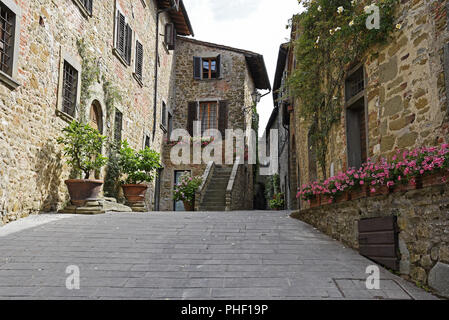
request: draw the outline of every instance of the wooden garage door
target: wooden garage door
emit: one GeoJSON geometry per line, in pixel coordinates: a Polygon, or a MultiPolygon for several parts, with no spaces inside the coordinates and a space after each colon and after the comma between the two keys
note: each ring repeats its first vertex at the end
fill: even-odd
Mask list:
{"type": "Polygon", "coordinates": [[[394,270],[399,270],[398,232],[397,219],[394,215],[390,217],[385,217],[361,219],[358,224],[359,236],[359,250],[360,254],[384,266],[394,270]]]}

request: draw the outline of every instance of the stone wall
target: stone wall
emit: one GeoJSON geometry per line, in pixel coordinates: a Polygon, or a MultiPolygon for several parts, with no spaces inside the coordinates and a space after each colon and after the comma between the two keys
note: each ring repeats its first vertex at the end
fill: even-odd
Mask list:
{"type": "MultiPolygon", "coordinates": [[[[431,286],[443,293],[445,291],[428,276],[433,268],[439,268],[443,265],[449,271],[449,185],[442,185],[400,193],[395,193],[383,196],[372,197],[351,201],[326,205],[319,207],[292,212],[292,217],[305,221],[335,239],[354,249],[358,249],[358,221],[363,218],[369,218],[396,215],[399,229],[399,247],[401,256],[400,273],[418,283],[431,286]]],[[[449,286],[444,293],[449,295],[449,286]]],[[[449,272],[444,275],[449,277],[449,272]]]]}
{"type": "MultiPolygon", "coordinates": [[[[367,106],[366,116],[368,143],[368,157],[391,156],[395,149],[412,148],[425,145],[432,146],[448,140],[448,102],[446,96],[445,80],[449,79],[447,65],[449,51],[445,48],[449,35],[447,24],[447,1],[433,1],[418,0],[414,1],[401,1],[397,10],[396,22],[402,25],[401,29],[394,31],[388,43],[371,49],[362,60],[365,69],[367,84],[365,99],[367,106]]],[[[335,172],[347,169],[347,156],[345,114],[342,111],[341,119],[334,127],[329,135],[326,176],[330,175],[332,166],[335,172]]],[[[296,102],[295,114],[296,122],[295,134],[297,141],[297,152],[301,173],[301,183],[310,182],[308,165],[307,126],[303,119],[299,119],[296,102]]],[[[323,178],[323,174],[318,165],[318,178],[323,178]]]]}
{"type": "MultiPolygon", "coordinates": [[[[152,134],[155,50],[156,24],[156,10],[155,1],[146,1],[147,7],[143,7],[142,0],[117,0],[134,32],[133,39],[139,38],[144,48],[144,64],[142,85],[133,77],[134,61],[127,67],[113,53],[115,21],[114,16],[116,1],[93,1],[93,13],[91,17],[83,14],[73,0],[14,0],[21,8],[22,12],[17,82],[21,85],[13,91],[0,82],[0,209],[2,213],[2,223],[39,211],[54,211],[64,206],[68,198],[64,180],[69,176],[69,169],[65,163],[60,148],[55,141],[68,122],[56,114],[57,107],[61,52],[65,52],[81,63],[76,44],[78,39],[84,39],[92,56],[98,59],[102,74],[120,90],[123,100],[116,108],[123,113],[123,139],[127,139],[134,148],[143,148],[145,134],[152,134]]],[[[160,61],[157,122],[161,120],[160,106],[163,99],[169,104],[170,80],[173,70],[173,52],[160,45],[160,61]]],[[[111,137],[114,128],[113,111],[106,106],[102,82],[93,84],[91,98],[79,108],[88,114],[92,100],[97,100],[101,106],[103,115],[105,134],[111,137]]],[[[152,147],[160,152],[163,132],[157,124],[152,147]]],[[[161,26],[169,17],[164,13],[161,17],[161,26]]],[[[133,45],[132,60],[135,56],[135,49],[133,45]]]]}

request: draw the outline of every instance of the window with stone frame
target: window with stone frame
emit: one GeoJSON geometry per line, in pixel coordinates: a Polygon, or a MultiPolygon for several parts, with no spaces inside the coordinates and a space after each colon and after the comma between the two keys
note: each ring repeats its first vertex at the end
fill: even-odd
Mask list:
{"type": "Polygon", "coordinates": [[[221,55],[217,55],[219,56],[206,58],[198,57],[194,57],[194,78],[198,80],[217,79],[221,78],[221,55]]]}
{"type": "Polygon", "coordinates": [[[116,53],[123,61],[127,65],[131,65],[132,37],[132,30],[124,14],[120,10],[116,10],[116,15],[115,46],[114,48],[116,53]]]}
{"type": "Polygon", "coordinates": [[[190,135],[190,136],[194,136],[194,123],[198,120],[201,124],[201,133],[203,133],[209,129],[218,129],[225,140],[225,132],[228,127],[228,101],[223,100],[221,101],[198,102],[193,101],[188,103],[187,121],[187,129],[190,135]]]}
{"type": "Polygon", "coordinates": [[[161,123],[164,129],[167,129],[167,109],[166,104],[163,100],[162,102],[161,115],[161,123]]]}
{"type": "Polygon", "coordinates": [[[367,136],[365,90],[366,86],[364,70],[363,65],[354,68],[349,72],[345,80],[345,92],[346,130],[348,163],[348,167],[360,168],[363,163],[367,161],[367,136]]]}
{"type": "Polygon", "coordinates": [[[144,148],[150,148],[150,140],[151,142],[150,137],[149,135],[145,135],[144,140],[144,148]]]}
{"type": "Polygon", "coordinates": [[[123,115],[120,111],[116,109],[115,113],[115,117],[114,124],[115,122],[114,129],[114,138],[115,142],[120,143],[120,142],[122,139],[122,133],[123,119],[123,115]]]}
{"type": "Polygon", "coordinates": [[[15,38],[14,29],[16,16],[6,5],[0,2],[0,70],[10,76],[12,76],[13,59],[14,49],[14,36],[15,38]]]}
{"type": "Polygon", "coordinates": [[[171,112],[169,110],[168,114],[168,118],[167,131],[167,136],[169,139],[173,130],[173,116],[171,112]]]}
{"type": "Polygon", "coordinates": [[[71,64],[64,60],[63,71],[62,98],[62,111],[72,117],[75,117],[76,112],[78,89],[78,72],[71,64]]]}

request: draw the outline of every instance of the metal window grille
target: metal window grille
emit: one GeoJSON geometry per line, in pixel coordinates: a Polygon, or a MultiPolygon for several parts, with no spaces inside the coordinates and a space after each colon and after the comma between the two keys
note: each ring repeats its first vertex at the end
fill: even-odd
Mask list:
{"type": "Polygon", "coordinates": [[[363,72],[363,68],[361,68],[358,70],[346,80],[347,91],[347,95],[346,99],[347,101],[361,92],[365,89],[364,76],[363,72]]]}
{"type": "Polygon", "coordinates": [[[76,106],[77,91],[78,81],[78,71],[66,61],[64,61],[63,80],[63,90],[62,95],[63,101],[62,103],[63,111],[73,117],[75,116],[76,106]]]}
{"type": "Polygon", "coordinates": [[[5,73],[11,76],[12,75],[13,53],[14,33],[15,14],[8,8],[2,3],[0,3],[0,70],[5,73]]]}

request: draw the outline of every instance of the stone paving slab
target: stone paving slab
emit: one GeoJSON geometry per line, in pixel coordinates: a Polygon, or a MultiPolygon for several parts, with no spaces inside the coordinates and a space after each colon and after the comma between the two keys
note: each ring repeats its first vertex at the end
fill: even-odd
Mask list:
{"type": "Polygon", "coordinates": [[[111,213],[95,216],[80,216],[49,214],[22,219],[0,228],[0,299],[237,299],[275,299],[435,299],[437,298],[381,268],[381,290],[366,290],[366,267],[374,263],[306,224],[289,217],[287,212],[255,211],[234,212],[154,213],[111,213]],[[80,271],[80,290],[70,290],[66,289],[66,268],[70,265],[78,266],[80,271]]]}

